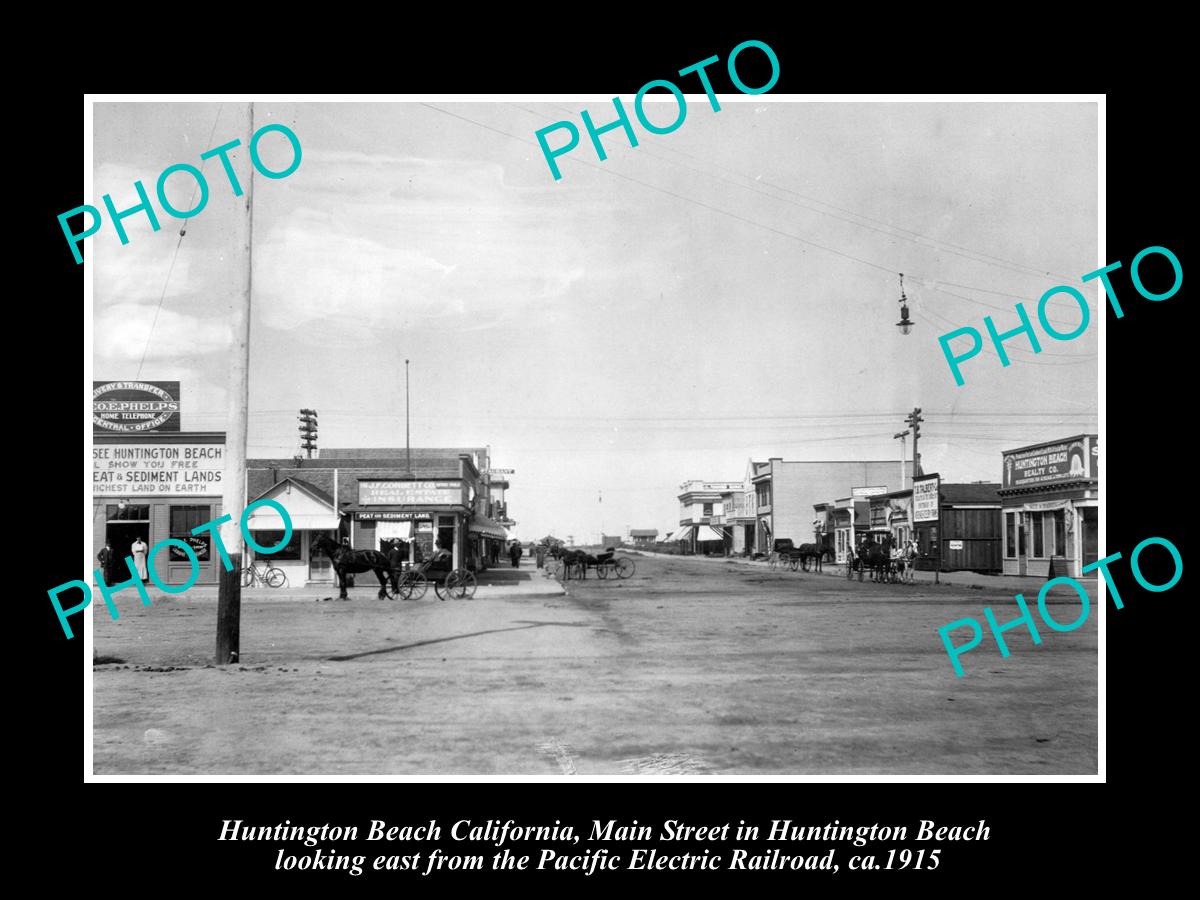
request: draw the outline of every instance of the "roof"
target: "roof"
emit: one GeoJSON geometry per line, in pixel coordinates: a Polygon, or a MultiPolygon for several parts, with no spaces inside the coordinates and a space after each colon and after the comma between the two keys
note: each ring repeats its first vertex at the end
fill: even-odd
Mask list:
{"type": "Polygon", "coordinates": [[[999,483],[943,483],[940,488],[942,503],[953,504],[1000,504],[999,483]]]}
{"type": "Polygon", "coordinates": [[[251,502],[265,496],[281,484],[289,481],[306,493],[321,501],[332,508],[334,503],[332,495],[308,482],[294,477],[285,477],[285,478],[263,491],[257,496],[252,498],[251,502]]]}
{"type": "Polygon", "coordinates": [[[657,537],[658,533],[659,533],[657,529],[631,529],[630,533],[631,537],[657,537]]]}

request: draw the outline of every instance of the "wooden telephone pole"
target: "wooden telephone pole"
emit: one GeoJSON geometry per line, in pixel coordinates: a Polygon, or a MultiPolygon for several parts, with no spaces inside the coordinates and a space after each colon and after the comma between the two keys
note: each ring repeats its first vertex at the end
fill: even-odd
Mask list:
{"type": "MultiPolygon", "coordinates": [[[[230,322],[233,344],[230,362],[229,401],[222,502],[222,513],[232,517],[220,527],[220,538],[228,553],[231,564],[230,571],[221,571],[218,596],[216,651],[215,664],[222,665],[238,662],[240,651],[240,597],[243,562],[243,547],[239,524],[246,498],[246,480],[249,350],[252,273],[254,165],[251,165],[245,203],[245,269],[244,288],[234,300],[230,312],[230,322]]],[[[254,105],[252,101],[248,107],[247,150],[254,133],[254,105]]]]}

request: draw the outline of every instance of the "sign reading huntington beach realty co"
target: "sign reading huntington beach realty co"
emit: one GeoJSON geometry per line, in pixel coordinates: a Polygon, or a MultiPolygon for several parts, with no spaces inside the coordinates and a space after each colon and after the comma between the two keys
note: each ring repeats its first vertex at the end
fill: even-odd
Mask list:
{"type": "Polygon", "coordinates": [[[176,381],[153,382],[133,381],[93,381],[93,434],[124,433],[156,433],[180,431],[180,383],[176,381]]]}

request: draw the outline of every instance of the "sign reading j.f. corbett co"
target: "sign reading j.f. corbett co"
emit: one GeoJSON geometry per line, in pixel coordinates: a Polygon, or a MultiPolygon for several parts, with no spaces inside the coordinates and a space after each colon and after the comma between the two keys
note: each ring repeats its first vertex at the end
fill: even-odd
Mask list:
{"type": "Polygon", "coordinates": [[[360,480],[358,484],[360,505],[454,505],[463,503],[463,492],[462,483],[457,481],[411,481],[389,480],[360,480]]]}
{"type": "Polygon", "coordinates": [[[120,381],[93,381],[93,433],[155,433],[180,431],[180,394],[178,381],[162,382],[120,381]]]}
{"type": "Polygon", "coordinates": [[[222,444],[205,443],[153,444],[149,443],[123,444],[101,444],[93,447],[93,495],[97,497],[163,495],[221,496],[224,465],[222,444]]]}
{"type": "Polygon", "coordinates": [[[937,475],[927,479],[914,479],[912,490],[912,518],[914,522],[929,522],[938,520],[940,494],[940,479],[937,475]]]}

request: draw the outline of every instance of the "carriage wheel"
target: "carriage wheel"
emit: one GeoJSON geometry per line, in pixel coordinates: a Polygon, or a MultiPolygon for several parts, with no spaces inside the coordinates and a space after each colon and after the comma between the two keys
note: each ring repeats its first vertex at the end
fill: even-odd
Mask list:
{"type": "Polygon", "coordinates": [[[271,567],[266,574],[266,581],[269,587],[274,588],[282,588],[288,586],[288,581],[286,573],[282,569],[275,567],[271,567]]]}
{"type": "Polygon", "coordinates": [[[469,599],[474,595],[476,582],[473,574],[463,569],[456,569],[448,574],[443,582],[445,595],[453,599],[469,599]]]}
{"type": "Polygon", "coordinates": [[[615,564],[615,572],[618,578],[629,578],[635,573],[635,564],[633,560],[624,557],[617,560],[615,564]]]}

